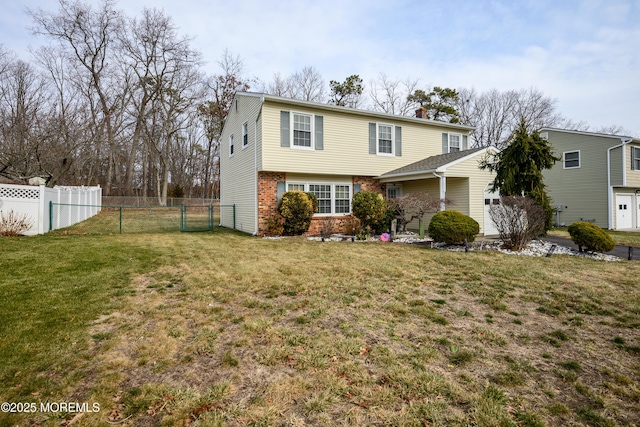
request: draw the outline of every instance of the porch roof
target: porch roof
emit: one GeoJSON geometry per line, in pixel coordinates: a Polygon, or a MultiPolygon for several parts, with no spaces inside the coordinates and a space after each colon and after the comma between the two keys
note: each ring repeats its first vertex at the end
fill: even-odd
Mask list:
{"type": "Polygon", "coordinates": [[[486,147],[479,147],[466,150],[437,155],[426,158],[402,167],[385,173],[377,177],[380,179],[428,173],[443,171],[446,167],[482,152],[486,151],[486,147]]]}

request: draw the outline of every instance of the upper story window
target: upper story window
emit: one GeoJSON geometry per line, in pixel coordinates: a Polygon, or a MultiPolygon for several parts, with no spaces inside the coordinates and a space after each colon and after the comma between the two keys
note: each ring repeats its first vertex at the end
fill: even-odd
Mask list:
{"type": "Polygon", "coordinates": [[[569,151],[563,153],[563,168],[566,169],[580,168],[580,150],[576,151],[569,151]]]}
{"type": "Polygon", "coordinates": [[[461,135],[459,134],[449,134],[449,152],[459,152],[461,149],[461,135]]]}
{"type": "Polygon", "coordinates": [[[393,155],[393,126],[382,124],[378,124],[378,133],[377,154],[386,155],[393,155]]]}
{"type": "Polygon", "coordinates": [[[468,136],[458,133],[442,133],[442,152],[443,154],[463,151],[468,149],[468,136]]]}
{"type": "Polygon", "coordinates": [[[234,136],[232,133],[229,138],[229,156],[232,156],[234,153],[234,136]]]}
{"type": "Polygon", "coordinates": [[[248,146],[248,123],[246,122],[244,122],[242,126],[242,132],[243,144],[243,148],[247,146],[248,146]]]}
{"type": "Polygon", "coordinates": [[[640,172],[640,147],[631,147],[631,166],[632,170],[639,170],[640,172]]]}
{"type": "Polygon", "coordinates": [[[312,148],[311,141],[312,130],[311,125],[311,116],[304,114],[293,113],[293,146],[295,147],[312,148]]]}

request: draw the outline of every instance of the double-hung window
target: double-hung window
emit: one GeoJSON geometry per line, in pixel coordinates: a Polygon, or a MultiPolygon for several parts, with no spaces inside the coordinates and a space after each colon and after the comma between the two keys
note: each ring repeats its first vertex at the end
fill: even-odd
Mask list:
{"type": "Polygon", "coordinates": [[[312,128],[311,124],[312,116],[305,114],[293,113],[293,146],[296,147],[308,148],[312,148],[311,142],[312,128]]]}
{"type": "Polygon", "coordinates": [[[563,168],[566,169],[580,168],[580,151],[570,151],[563,153],[563,168]]]}
{"type": "Polygon", "coordinates": [[[318,213],[323,214],[328,214],[332,213],[332,205],[331,184],[309,184],[309,191],[315,195],[318,200],[318,213]]]}
{"type": "Polygon", "coordinates": [[[352,186],[349,184],[312,183],[289,182],[286,186],[287,191],[299,191],[308,192],[314,194],[318,200],[318,214],[330,215],[347,214],[351,212],[351,196],[352,186]]]}
{"type": "Polygon", "coordinates": [[[378,149],[378,154],[387,155],[393,155],[393,126],[389,125],[382,124],[378,124],[378,141],[377,145],[378,149]]]}
{"type": "Polygon", "coordinates": [[[244,122],[242,126],[242,132],[243,144],[243,148],[248,146],[248,122],[244,122]]]}
{"type": "Polygon", "coordinates": [[[640,147],[631,147],[631,169],[634,170],[640,171],[640,147]]]}
{"type": "Polygon", "coordinates": [[[229,138],[229,156],[233,156],[234,152],[234,136],[232,133],[229,138]]]}
{"type": "Polygon", "coordinates": [[[449,134],[449,152],[459,152],[461,149],[461,135],[459,134],[449,134]]]}

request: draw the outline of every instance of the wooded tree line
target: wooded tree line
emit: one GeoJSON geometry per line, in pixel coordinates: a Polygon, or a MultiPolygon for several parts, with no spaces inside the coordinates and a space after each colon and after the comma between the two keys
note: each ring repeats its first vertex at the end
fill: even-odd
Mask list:
{"type": "MultiPolygon", "coordinates": [[[[418,107],[425,106],[431,119],[476,126],[472,140],[476,146],[503,146],[523,116],[531,129],[547,126],[561,126],[587,131],[588,125],[566,121],[556,109],[556,101],[533,88],[516,91],[491,91],[479,93],[473,89],[457,89],[420,86],[420,79],[395,80],[383,74],[366,86],[358,75],[349,76],[342,82],[331,80],[328,85],[314,67],[309,66],[289,76],[275,75],[267,82],[245,76],[242,58],[224,50],[218,62],[218,74],[205,74],[201,53],[192,48],[190,39],[181,36],[170,17],[155,9],[146,9],[137,17],[127,17],[117,8],[114,0],[104,0],[98,5],[71,0],[59,0],[60,7],[57,11],[29,10],[35,32],[49,43],[34,51],[32,63],[17,59],[7,47],[0,46],[0,176],[16,182],[23,182],[34,176],[43,176],[49,185],[102,185],[104,195],[136,195],[158,198],[163,205],[168,197],[219,197],[219,141],[225,119],[235,92],[252,90],[280,96],[402,115],[413,115],[418,107]]],[[[612,127],[602,130],[615,133],[622,129],[612,127]]]]}

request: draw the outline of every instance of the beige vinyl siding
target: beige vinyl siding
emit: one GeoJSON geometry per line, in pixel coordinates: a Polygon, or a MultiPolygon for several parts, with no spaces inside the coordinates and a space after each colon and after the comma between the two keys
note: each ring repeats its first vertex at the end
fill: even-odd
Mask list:
{"type": "MultiPolygon", "coordinates": [[[[238,106],[236,111],[235,101],[226,120],[221,139],[220,160],[221,204],[225,206],[235,205],[235,223],[236,229],[253,234],[257,232],[255,228],[257,211],[255,196],[256,186],[256,147],[256,120],[259,114],[261,102],[260,97],[248,96],[237,96],[238,106]],[[242,139],[242,126],[243,122],[247,122],[248,138],[248,146],[243,148],[242,139]],[[232,133],[234,137],[234,155],[229,157],[229,138],[232,133]]],[[[233,228],[233,211],[231,207],[223,207],[221,211],[221,223],[224,227],[233,228]]]]}
{"type": "MultiPolygon", "coordinates": [[[[552,169],[543,171],[544,181],[551,199],[551,206],[562,205],[562,210],[559,214],[559,222],[568,225],[576,221],[587,220],[595,220],[597,226],[608,228],[608,200],[607,151],[609,147],[614,146],[620,143],[620,139],[574,133],[549,131],[549,140],[552,146],[554,154],[558,157],[562,157],[563,152],[580,150],[580,167],[573,169],[564,169],[562,160],[558,161],[552,169]]],[[[621,163],[615,161],[617,154],[615,149],[611,153],[612,176],[617,180],[619,175],[614,166],[621,163]]]]}
{"type": "Polygon", "coordinates": [[[640,145],[635,145],[637,144],[631,145],[629,144],[625,146],[626,156],[625,163],[626,175],[627,179],[626,186],[631,187],[640,187],[640,170],[632,170],[631,165],[631,156],[632,152],[631,148],[633,147],[640,148],[640,145]]]}
{"type": "MultiPolygon", "coordinates": [[[[480,233],[484,235],[484,191],[488,183],[493,182],[495,175],[487,170],[483,170],[479,167],[482,156],[476,156],[455,165],[447,169],[446,176],[456,176],[467,177],[466,189],[467,197],[466,212],[462,212],[476,220],[480,226],[480,233]]],[[[453,209],[459,210],[454,205],[453,209]]],[[[450,193],[447,197],[452,197],[450,193]]],[[[446,183],[449,184],[449,178],[446,183]]]]}
{"type": "Polygon", "coordinates": [[[263,170],[305,173],[327,173],[327,171],[340,175],[360,175],[375,176],[436,154],[441,154],[441,135],[448,128],[389,118],[379,118],[341,111],[335,111],[295,106],[273,102],[266,102],[263,109],[263,170]],[[290,147],[281,147],[280,136],[280,111],[285,111],[323,116],[324,150],[307,150],[290,147]],[[371,122],[400,126],[402,130],[402,156],[384,156],[369,154],[369,126],[371,122]]]}
{"type": "MultiPolygon", "coordinates": [[[[437,198],[439,197],[440,191],[440,183],[438,178],[435,177],[431,179],[408,181],[397,183],[402,185],[402,194],[405,195],[414,192],[427,192],[437,198]]],[[[416,219],[407,225],[407,229],[414,231],[419,231],[419,224],[416,219]]],[[[435,212],[425,214],[424,218],[425,234],[429,223],[435,212]]]]}

